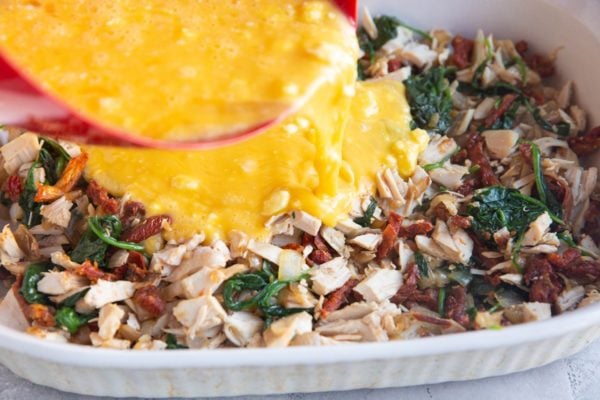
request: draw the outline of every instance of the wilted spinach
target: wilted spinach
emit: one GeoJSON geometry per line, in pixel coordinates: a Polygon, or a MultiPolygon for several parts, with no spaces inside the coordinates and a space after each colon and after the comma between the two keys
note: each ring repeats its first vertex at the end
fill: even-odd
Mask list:
{"type": "Polygon", "coordinates": [[[534,143],[530,143],[531,154],[537,192],[539,198],[548,208],[553,213],[558,216],[562,216],[562,207],[552,192],[548,189],[541,164],[541,153],[539,147],[534,143]]]}
{"type": "Polygon", "coordinates": [[[452,121],[451,115],[452,107],[452,102],[447,77],[452,71],[443,67],[436,67],[420,74],[412,76],[405,81],[406,89],[411,111],[414,126],[427,130],[443,134],[450,128],[452,121]]]}
{"type": "Polygon", "coordinates": [[[41,137],[39,141],[43,143],[38,158],[41,165],[45,172],[46,182],[53,186],[62,175],[64,169],[68,163],[71,157],[59,143],[49,138],[41,137]]]}
{"type": "Polygon", "coordinates": [[[421,277],[428,277],[429,275],[429,266],[425,258],[420,252],[416,252],[414,255],[416,264],[418,268],[421,277]]]}
{"type": "Polygon", "coordinates": [[[378,33],[377,38],[371,39],[363,27],[360,28],[357,33],[360,47],[364,53],[371,57],[375,51],[379,50],[382,46],[390,40],[396,38],[398,34],[397,29],[399,27],[403,27],[423,37],[431,40],[433,38],[426,32],[404,23],[395,17],[385,15],[373,18],[378,33]]]}
{"type": "Polygon", "coordinates": [[[377,207],[377,203],[375,199],[371,198],[370,202],[367,208],[362,217],[355,218],[354,221],[356,223],[363,227],[368,227],[371,225],[374,213],[377,207]]]}
{"type": "Polygon", "coordinates": [[[307,308],[284,308],[273,300],[281,290],[291,283],[297,282],[308,277],[308,274],[303,274],[294,279],[286,280],[277,280],[270,267],[269,262],[263,264],[263,270],[253,273],[237,274],[225,282],[223,288],[223,294],[225,307],[230,310],[237,311],[252,309],[259,309],[266,318],[268,322],[274,317],[281,317],[304,311],[310,311],[313,309],[307,308]],[[240,293],[249,291],[257,293],[244,299],[240,299],[240,293]],[[265,264],[268,268],[264,268],[265,264]]]}
{"type": "Polygon", "coordinates": [[[22,297],[30,304],[44,304],[48,302],[48,296],[38,291],[37,286],[38,282],[43,278],[42,273],[47,271],[53,266],[49,263],[35,263],[30,265],[26,268],[20,290],[22,297]]]}
{"type": "Polygon", "coordinates": [[[55,314],[55,318],[57,325],[61,326],[67,329],[71,334],[75,334],[80,328],[92,319],[97,316],[94,314],[83,315],[78,313],[71,307],[66,307],[66,306],[58,309],[55,314]]]}
{"type": "Polygon", "coordinates": [[[19,205],[23,211],[22,223],[27,227],[31,227],[40,223],[41,219],[40,211],[41,209],[41,204],[35,202],[35,197],[37,193],[37,189],[34,175],[35,169],[40,167],[40,162],[34,162],[29,169],[25,182],[24,189],[19,198],[19,205]]]}
{"type": "Polygon", "coordinates": [[[88,219],[88,228],[79,242],[70,255],[72,260],[79,263],[89,260],[103,266],[106,253],[108,249],[109,245],[129,250],[141,251],[145,250],[143,246],[135,243],[123,242],[118,240],[121,234],[122,226],[120,219],[114,215],[109,215],[101,217],[93,216],[88,219]]]}
{"type": "Polygon", "coordinates": [[[169,350],[186,349],[189,347],[180,344],[178,343],[176,338],[176,336],[170,333],[166,335],[166,337],[165,341],[167,345],[166,349],[169,350]]]}
{"type": "Polygon", "coordinates": [[[499,186],[493,186],[476,191],[467,209],[467,213],[473,217],[472,226],[474,231],[485,240],[489,240],[492,234],[505,227],[511,232],[521,235],[528,229],[530,223],[545,212],[549,212],[550,217],[556,222],[563,224],[562,220],[552,213],[548,209],[542,202],[529,196],[524,195],[517,190],[499,186]]]}

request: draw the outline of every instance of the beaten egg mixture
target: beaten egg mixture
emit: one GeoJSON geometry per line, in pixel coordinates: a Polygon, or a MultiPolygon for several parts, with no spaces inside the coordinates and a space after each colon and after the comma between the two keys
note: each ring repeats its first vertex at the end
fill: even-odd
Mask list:
{"type": "Polygon", "coordinates": [[[234,1],[213,0],[164,2],[112,1],[110,8],[101,1],[64,2],[0,0],[0,43],[12,56],[21,51],[29,55],[18,58],[18,63],[47,82],[48,89],[59,94],[84,113],[90,113],[113,125],[125,127],[148,137],[178,139],[195,126],[213,126],[256,121],[267,102],[279,110],[301,92],[309,98],[297,113],[257,136],[231,146],[201,151],[175,151],[86,146],[90,156],[86,174],[117,196],[126,195],[145,204],[150,214],[170,214],[174,220],[171,236],[184,239],[201,230],[214,239],[236,228],[258,238],[268,235],[265,224],[269,217],[285,211],[304,210],[331,225],[348,214],[353,199],[374,189],[374,174],[385,165],[395,167],[405,178],[413,173],[419,153],[425,149],[429,138],[425,130],[410,130],[410,114],[402,83],[391,80],[356,83],[357,42],[352,27],[330,1],[272,0],[234,1]],[[175,91],[189,74],[203,79],[190,79],[184,90],[175,91]],[[15,17],[29,22],[17,26],[10,23],[15,17]],[[69,51],[77,52],[77,58],[68,56],[69,51]],[[36,51],[24,51],[30,45],[36,51]]]}

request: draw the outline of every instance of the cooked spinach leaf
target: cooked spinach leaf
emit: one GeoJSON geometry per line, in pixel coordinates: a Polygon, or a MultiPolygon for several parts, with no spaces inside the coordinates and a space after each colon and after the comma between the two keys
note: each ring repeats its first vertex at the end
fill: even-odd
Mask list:
{"type": "Polygon", "coordinates": [[[60,306],[69,307],[75,307],[76,303],[86,295],[90,288],[89,287],[76,293],[68,297],[60,303],[60,306]]]}
{"type": "Polygon", "coordinates": [[[35,169],[40,167],[40,162],[34,162],[31,166],[28,172],[23,191],[20,196],[18,203],[23,211],[22,223],[27,227],[31,227],[40,223],[42,218],[40,214],[41,204],[35,202],[35,198],[37,191],[34,175],[35,169]]]}
{"type": "Polygon", "coordinates": [[[511,232],[521,235],[528,229],[530,223],[534,221],[541,214],[548,211],[551,218],[556,222],[563,224],[562,220],[552,213],[548,209],[543,203],[529,196],[524,195],[517,190],[499,186],[493,186],[476,191],[467,209],[467,213],[473,217],[472,226],[474,231],[485,240],[489,240],[493,233],[505,227],[511,232]]]}
{"type": "Polygon", "coordinates": [[[105,256],[108,249],[109,245],[129,250],[141,251],[145,250],[143,246],[135,243],[123,242],[118,240],[122,230],[122,226],[118,217],[114,215],[109,215],[101,217],[93,216],[88,219],[88,228],[84,234],[80,241],[70,255],[72,260],[79,263],[89,260],[103,266],[105,262],[105,256]]]}
{"type": "Polygon", "coordinates": [[[373,20],[377,28],[378,36],[374,39],[370,38],[365,29],[362,26],[357,33],[358,39],[361,50],[370,57],[386,43],[391,40],[397,37],[398,34],[397,27],[403,27],[427,39],[432,40],[432,37],[426,32],[416,28],[401,21],[395,17],[385,15],[383,16],[375,17],[373,20]]]}
{"type": "Polygon", "coordinates": [[[543,203],[547,206],[551,212],[560,217],[563,211],[562,207],[552,192],[548,189],[541,164],[541,153],[539,147],[534,143],[529,143],[530,145],[532,161],[534,171],[536,187],[538,196],[543,203]]]}
{"type": "Polygon", "coordinates": [[[308,274],[303,274],[294,279],[286,280],[277,280],[271,270],[263,271],[236,275],[225,282],[223,288],[223,294],[225,307],[230,310],[237,311],[253,309],[259,309],[269,322],[273,317],[278,317],[285,316],[304,311],[312,311],[312,308],[286,308],[277,303],[275,299],[278,293],[284,288],[291,283],[300,281],[307,278],[308,274]],[[240,296],[244,291],[248,296],[241,300],[240,296]]]}
{"type": "Polygon", "coordinates": [[[27,267],[23,276],[23,280],[21,285],[20,292],[23,297],[29,304],[33,304],[37,303],[44,304],[48,302],[48,296],[38,291],[37,286],[38,282],[43,278],[42,273],[47,271],[53,266],[49,263],[34,263],[27,267]]]}
{"type": "Polygon", "coordinates": [[[415,125],[420,128],[442,134],[450,128],[452,119],[450,114],[452,110],[452,101],[448,83],[447,76],[451,71],[443,67],[436,67],[420,74],[409,77],[405,82],[412,117],[415,125]]]}
{"type": "Polygon", "coordinates": [[[40,137],[40,141],[42,144],[39,155],[39,161],[45,172],[46,182],[53,186],[57,182],[71,157],[59,143],[47,137],[40,137]]]}
{"type": "Polygon", "coordinates": [[[363,216],[354,219],[354,222],[362,226],[363,227],[368,227],[371,225],[374,213],[377,207],[377,203],[374,198],[371,198],[371,200],[363,216]]]}
{"type": "Polygon", "coordinates": [[[110,216],[101,217],[93,216],[88,219],[88,226],[95,235],[104,242],[109,245],[126,250],[142,252],[144,251],[144,246],[139,244],[117,240],[121,233],[122,227],[120,219],[114,215],[108,215],[110,216]]]}
{"type": "Polygon", "coordinates": [[[428,277],[429,275],[429,266],[424,256],[419,252],[415,252],[414,256],[416,264],[418,268],[421,277],[428,277]]]}
{"type": "Polygon", "coordinates": [[[61,326],[67,329],[71,334],[75,334],[80,328],[92,319],[97,316],[94,314],[83,315],[78,313],[71,307],[64,307],[60,308],[56,311],[55,318],[57,325],[61,326]]]}
{"type": "Polygon", "coordinates": [[[186,349],[189,347],[180,344],[178,343],[176,338],[176,336],[170,333],[166,335],[166,337],[165,341],[167,345],[166,349],[169,350],[186,349]]]}
{"type": "Polygon", "coordinates": [[[439,289],[438,294],[438,313],[442,318],[445,317],[445,303],[447,291],[445,287],[443,287],[439,289]]]}

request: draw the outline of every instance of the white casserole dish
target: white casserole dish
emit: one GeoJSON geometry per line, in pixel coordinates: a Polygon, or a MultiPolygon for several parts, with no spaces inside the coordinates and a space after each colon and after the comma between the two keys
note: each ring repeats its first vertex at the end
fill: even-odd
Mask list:
{"type": "MultiPolygon", "coordinates": [[[[0,361],[17,374],[36,383],[76,393],[122,397],[183,397],[325,391],[414,385],[454,380],[472,379],[515,372],[546,364],[579,351],[600,336],[600,303],[544,321],[517,326],[498,331],[481,331],[406,341],[316,348],[195,350],[158,352],[116,351],[45,342],[4,326],[0,326],[0,361]]],[[[596,72],[600,62],[600,28],[590,24],[600,18],[600,3],[589,0],[368,0],[364,2],[375,16],[382,13],[395,15],[412,24],[426,29],[440,27],[472,37],[479,27],[500,37],[526,39],[538,52],[548,52],[563,45],[557,65],[560,75],[576,81],[578,103],[591,112],[591,125],[600,123],[600,80],[596,72]],[[583,20],[591,22],[587,28],[583,20]]],[[[10,100],[5,93],[0,93],[0,119],[12,117],[2,105],[10,100]]],[[[600,167],[599,160],[589,161],[600,167]]],[[[19,107],[19,112],[26,112],[26,107],[19,107]]]]}

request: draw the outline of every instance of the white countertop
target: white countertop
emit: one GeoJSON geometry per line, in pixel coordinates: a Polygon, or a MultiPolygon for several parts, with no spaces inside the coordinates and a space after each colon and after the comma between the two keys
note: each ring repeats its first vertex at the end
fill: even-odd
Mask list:
{"type": "MultiPolygon", "coordinates": [[[[580,353],[567,359],[558,361],[544,367],[516,374],[466,382],[457,382],[396,389],[360,390],[349,392],[281,395],[268,397],[267,400],[357,400],[361,399],[378,400],[398,400],[405,399],[416,400],[427,399],[440,400],[475,399],[480,398],[488,400],[595,400],[600,399],[600,340],[580,353]]],[[[92,400],[101,398],[69,394],[36,385],[18,377],[4,367],[0,366],[0,400],[10,400],[14,399],[25,400],[92,400]]],[[[234,400],[257,400],[265,397],[249,396],[227,399],[234,400]]]]}

